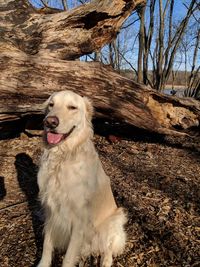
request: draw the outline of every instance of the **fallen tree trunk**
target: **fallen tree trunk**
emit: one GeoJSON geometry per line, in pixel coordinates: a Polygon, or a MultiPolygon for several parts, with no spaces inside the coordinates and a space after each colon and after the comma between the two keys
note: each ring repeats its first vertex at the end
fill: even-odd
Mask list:
{"type": "Polygon", "coordinates": [[[35,56],[29,56],[28,60],[24,55],[16,56],[4,53],[4,59],[0,65],[0,72],[3,73],[4,80],[0,84],[1,91],[0,108],[0,122],[11,120],[18,119],[29,114],[42,114],[43,110],[43,103],[52,92],[63,90],[72,90],[82,95],[86,95],[93,100],[96,111],[96,116],[128,123],[137,127],[160,133],[169,134],[177,134],[187,132],[194,127],[199,126],[200,118],[200,106],[199,102],[191,99],[180,99],[160,94],[126,78],[113,71],[111,67],[106,67],[98,63],[92,62],[88,63],[78,61],[78,62],[49,59],[42,59],[38,60],[35,56]],[[12,75],[9,73],[12,68],[12,75]]]}
{"type": "Polygon", "coordinates": [[[6,0],[0,3],[1,26],[0,39],[0,119],[1,125],[9,121],[19,120],[28,115],[42,114],[43,110],[42,102],[53,92],[68,89],[90,97],[93,101],[96,109],[96,116],[128,123],[137,127],[165,134],[180,134],[188,132],[193,128],[199,126],[200,114],[199,102],[192,100],[172,98],[158,93],[119,75],[110,68],[91,62],[66,61],[62,59],[74,59],[91,52],[97,50],[110,41],[115,37],[124,21],[139,4],[145,3],[145,0],[106,0],[102,1],[97,0],[68,12],[61,12],[54,14],[55,10],[46,12],[36,10],[25,0],[6,0]]]}

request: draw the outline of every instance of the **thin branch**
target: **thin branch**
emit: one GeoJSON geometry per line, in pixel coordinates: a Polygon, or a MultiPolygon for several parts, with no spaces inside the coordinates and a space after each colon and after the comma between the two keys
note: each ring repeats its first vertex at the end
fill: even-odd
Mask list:
{"type": "Polygon", "coordinates": [[[134,70],[136,75],[137,75],[137,71],[133,66],[125,57],[119,50],[118,52],[119,54],[130,67],[134,70]]]}
{"type": "Polygon", "coordinates": [[[166,13],[170,0],[167,0],[166,4],[164,8],[163,17],[165,18],[166,13]]]}
{"type": "Polygon", "coordinates": [[[173,16],[174,4],[174,0],[172,0],[171,3],[170,7],[169,20],[169,27],[168,40],[168,44],[166,49],[164,53],[165,62],[164,66],[164,70],[163,71],[165,72],[167,68],[168,61],[169,55],[170,50],[172,46],[172,28],[173,16]]]}
{"type": "Polygon", "coordinates": [[[141,19],[138,18],[136,19],[132,22],[129,24],[122,27],[121,29],[126,29],[131,26],[135,23],[141,19]]]}
{"type": "Polygon", "coordinates": [[[40,0],[41,2],[44,6],[44,7],[49,8],[50,8],[50,7],[46,1],[44,0],[40,0]]]}
{"type": "Polygon", "coordinates": [[[198,73],[200,66],[198,67],[196,71],[195,70],[196,63],[197,59],[198,49],[200,41],[200,29],[199,29],[196,37],[196,41],[194,51],[193,58],[192,67],[189,79],[188,87],[192,87],[193,86],[193,82],[194,82],[198,74],[198,73]]]}
{"type": "MultiPolygon", "coordinates": [[[[200,3],[195,3],[197,4],[196,8],[195,8],[192,12],[192,15],[195,20],[195,21],[199,23],[200,21],[197,17],[196,19],[196,16],[194,14],[195,9],[197,8],[198,9],[200,9],[200,3]]],[[[183,4],[186,8],[186,9],[190,8],[185,4],[187,3],[183,3],[183,4]]]]}

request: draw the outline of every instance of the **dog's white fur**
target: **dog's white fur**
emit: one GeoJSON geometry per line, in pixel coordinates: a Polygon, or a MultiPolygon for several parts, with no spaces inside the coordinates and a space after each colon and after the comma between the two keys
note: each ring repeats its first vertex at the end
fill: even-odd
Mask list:
{"type": "Polygon", "coordinates": [[[46,218],[44,230],[45,235],[44,240],[42,257],[38,267],[48,267],[51,265],[52,255],[54,248],[62,249],[66,251],[62,266],[65,267],[74,267],[81,259],[91,255],[101,255],[101,267],[110,267],[112,264],[112,256],[122,253],[125,245],[125,236],[124,225],[126,221],[126,217],[122,208],[117,208],[110,186],[110,180],[104,171],[92,141],[93,131],[91,125],[92,113],[93,109],[89,100],[70,91],[62,91],[52,95],[47,103],[53,103],[53,107],[47,108],[47,116],[57,116],[59,119],[59,124],[56,130],[59,133],[67,133],[75,125],[73,132],[64,140],[56,146],[50,146],[46,144],[44,150],[38,175],[38,182],[41,202],[45,209],[46,213],[46,218]],[[75,106],[77,109],[68,109],[69,106],[75,106]]]}

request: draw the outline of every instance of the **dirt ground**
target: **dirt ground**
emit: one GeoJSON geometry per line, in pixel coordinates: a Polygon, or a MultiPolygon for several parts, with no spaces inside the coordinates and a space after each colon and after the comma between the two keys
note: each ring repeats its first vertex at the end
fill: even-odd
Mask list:
{"type": "MultiPolygon", "coordinates": [[[[147,266],[151,267],[160,266],[168,266],[173,267],[182,266],[189,267],[200,266],[200,143],[199,139],[165,137],[161,139],[153,136],[132,135],[132,140],[118,139],[112,137],[108,138],[96,134],[94,140],[105,170],[110,177],[114,194],[119,206],[123,206],[127,211],[129,220],[126,226],[128,240],[124,254],[114,260],[114,267],[120,267],[147,266]]],[[[37,199],[38,190],[36,180],[39,159],[41,152],[41,137],[29,137],[22,133],[21,137],[0,141],[0,253],[0,267],[28,267],[35,266],[41,256],[43,219],[41,208],[37,199]]],[[[60,266],[61,255],[56,254],[53,266],[60,266]]]]}

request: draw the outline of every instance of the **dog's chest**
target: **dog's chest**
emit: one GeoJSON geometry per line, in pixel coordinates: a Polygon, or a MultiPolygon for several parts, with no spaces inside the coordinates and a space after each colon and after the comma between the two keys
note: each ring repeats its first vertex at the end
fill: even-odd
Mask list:
{"type": "Polygon", "coordinates": [[[91,179],[88,179],[87,170],[87,164],[84,162],[62,162],[59,164],[55,164],[48,160],[41,166],[38,177],[38,182],[40,189],[40,194],[42,202],[48,209],[51,213],[55,213],[67,216],[72,213],[75,216],[80,216],[81,211],[85,208],[83,207],[88,204],[89,195],[88,194],[88,187],[91,187],[91,179]]]}

